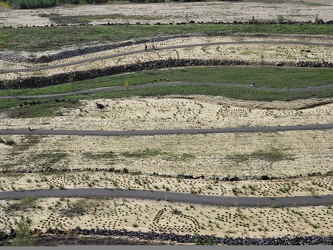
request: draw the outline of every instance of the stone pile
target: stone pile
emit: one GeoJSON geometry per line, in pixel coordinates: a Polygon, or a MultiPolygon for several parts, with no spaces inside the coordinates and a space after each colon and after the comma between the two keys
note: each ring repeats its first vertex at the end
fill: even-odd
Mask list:
{"type": "MultiPolygon", "coordinates": [[[[149,232],[144,232],[121,230],[115,230],[97,229],[99,228],[91,229],[82,229],[79,227],[68,231],[75,233],[81,235],[89,235],[112,236],[125,236],[145,240],[154,240],[171,241],[181,243],[190,243],[199,242],[202,244],[208,244],[235,245],[333,245],[333,236],[326,236],[328,237],[312,235],[314,236],[294,236],[286,237],[288,236],[281,237],[253,238],[247,237],[243,238],[239,237],[217,237],[210,235],[194,235],[192,234],[180,235],[172,233],[158,233],[153,231],[149,232]]],[[[67,231],[57,229],[50,228],[44,233],[49,234],[65,234],[69,232],[67,231]]],[[[33,231],[37,232],[40,230],[36,229],[33,231]]]]}
{"type": "MultiPolygon", "coordinates": [[[[118,74],[131,72],[135,72],[147,70],[176,67],[197,66],[207,66],[230,65],[246,65],[250,64],[241,60],[220,60],[184,59],[170,59],[166,60],[157,60],[139,63],[140,64],[134,64],[118,66],[114,66],[103,69],[96,69],[72,73],[64,73],[50,76],[38,77],[33,77],[15,80],[10,81],[10,85],[9,88],[13,89],[30,88],[36,88],[60,84],[65,83],[72,81],[79,81],[118,74]]],[[[3,83],[5,82],[0,82],[0,89],[7,89],[8,87],[3,83]]]]}

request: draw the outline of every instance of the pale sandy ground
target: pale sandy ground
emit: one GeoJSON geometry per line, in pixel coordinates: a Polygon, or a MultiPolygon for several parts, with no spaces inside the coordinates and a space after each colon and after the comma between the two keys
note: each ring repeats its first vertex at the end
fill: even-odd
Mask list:
{"type": "Polygon", "coordinates": [[[154,24],[155,22],[166,23],[188,22],[192,20],[197,22],[222,21],[226,22],[239,21],[248,21],[253,17],[257,20],[272,20],[276,21],[279,15],[283,16],[285,20],[298,21],[314,21],[316,15],[325,21],[332,20],[333,3],[329,0],[306,0],[304,1],[296,0],[294,1],[253,1],[231,2],[214,2],[176,3],[170,2],[155,4],[122,4],[92,5],[59,7],[47,9],[27,10],[10,10],[0,12],[0,27],[7,26],[17,27],[24,26],[41,26],[55,24],[46,16],[52,14],[63,16],[94,15],[101,15],[120,14],[125,16],[123,18],[107,19],[92,22],[92,24],[107,23],[128,23],[133,24],[137,22],[154,24]]]}
{"type": "MultiPolygon", "coordinates": [[[[301,131],[274,133],[165,136],[114,138],[47,136],[38,138],[38,142],[32,143],[30,138],[19,136],[5,137],[14,139],[16,146],[10,146],[0,143],[1,168],[12,167],[38,169],[48,166],[59,168],[86,168],[91,167],[104,168],[108,166],[121,170],[125,167],[131,171],[141,171],[143,175],[136,176],[105,173],[88,174],[83,172],[65,175],[48,175],[44,176],[33,174],[0,178],[2,190],[46,188],[53,184],[55,188],[62,186],[69,187],[114,187],[116,182],[120,187],[143,188],[188,192],[194,191],[203,194],[233,196],[232,188],[236,187],[243,192],[239,195],[260,196],[320,195],[332,193],[332,177],[320,177],[280,181],[246,181],[235,183],[218,183],[208,180],[180,180],[147,176],[155,171],[161,174],[187,174],[224,177],[229,176],[260,176],[266,174],[272,176],[283,176],[332,171],[332,131],[301,131]],[[252,154],[261,150],[267,152],[278,150],[291,155],[291,159],[272,162],[252,158],[244,162],[236,162],[231,156],[252,154]],[[125,157],[121,153],[139,151],[143,149],[156,149],[161,153],[154,157],[132,158],[125,157]],[[113,151],[117,158],[93,160],[84,156],[85,152],[102,153],[113,151]],[[56,152],[65,153],[65,157],[53,164],[45,154],[51,154],[56,152]],[[185,160],[180,157],[185,154],[192,156],[185,160]],[[257,187],[253,194],[250,187],[257,187]]],[[[41,199],[40,203],[44,210],[24,212],[24,216],[32,218],[32,226],[45,230],[49,227],[68,228],[76,227],[138,230],[145,231],[152,230],[179,233],[192,233],[240,236],[330,235],[332,226],[332,207],[313,207],[284,209],[276,208],[259,209],[225,208],[170,203],[166,201],[113,200],[109,201],[97,200],[93,209],[88,214],[71,219],[59,213],[59,208],[65,209],[77,200],[41,199]],[[158,220],[152,221],[162,208],[166,209],[158,220]],[[174,215],[175,208],[181,211],[180,215],[174,215]]],[[[182,128],[311,124],[332,122],[332,104],[296,112],[291,109],[303,104],[298,103],[262,103],[250,102],[241,104],[233,99],[197,97],[193,99],[178,99],[168,97],[163,99],[151,98],[131,98],[120,100],[106,100],[84,101],[81,110],[62,110],[63,117],[28,119],[10,119],[2,114],[0,129],[12,128],[89,129],[120,130],[129,129],[182,128]],[[96,102],[105,102],[109,106],[103,111],[96,109],[96,102]],[[274,106],[273,110],[266,109],[274,106]]],[[[271,8],[265,8],[257,3],[191,3],[187,16],[182,9],[176,10],[167,4],[153,5],[134,5],[140,16],[152,9],[160,22],[163,16],[172,14],[175,21],[203,20],[248,20],[252,14],[257,19],[276,19],[278,15],[294,20],[313,20],[316,14],[325,20],[331,20],[332,4],[328,0],[315,2],[324,6],[296,1],[280,4],[266,4],[271,8]],[[234,10],[225,7],[236,6],[234,10]]],[[[222,52],[216,45],[205,48],[190,48],[174,51],[160,51],[103,63],[113,64],[168,57],[185,57],[191,54],[206,58],[218,53],[217,58],[258,60],[264,51],[264,60],[269,60],[274,53],[274,60],[303,60],[307,59],[332,61],[330,47],[319,47],[276,45],[226,46],[222,52]],[[305,56],[299,52],[303,49],[310,49],[311,53],[305,56]],[[290,54],[290,58],[286,58],[285,54],[290,54]]],[[[13,10],[0,13],[0,20],[7,25],[27,25],[33,21],[35,25],[51,24],[47,19],[37,15],[60,11],[60,8],[44,10],[22,11],[13,10]],[[10,15],[15,15],[15,21],[10,15]]],[[[112,11],[104,6],[88,6],[79,6],[67,9],[64,15],[120,13],[113,4],[112,11]]],[[[6,230],[15,225],[14,219],[20,219],[21,212],[5,212],[4,208],[15,201],[0,201],[0,227],[6,230]]],[[[128,5],[120,5],[123,15],[133,14],[133,9],[128,5]]],[[[173,40],[171,44],[192,43],[198,40],[173,40]]],[[[9,68],[29,66],[8,64],[9,68]]],[[[252,38],[208,38],[215,39],[248,39],[252,38]]],[[[166,42],[157,46],[169,46],[166,42]]],[[[203,41],[207,38],[194,38],[203,41]]],[[[329,37],[324,42],[331,42],[329,37]]],[[[143,49],[138,47],[131,50],[143,49]]]]}
{"type": "Polygon", "coordinates": [[[248,197],[275,197],[325,195],[331,195],[333,188],[333,177],[329,176],[325,177],[321,176],[307,177],[292,179],[272,180],[268,181],[258,180],[248,180],[233,182],[209,180],[210,179],[184,179],[170,178],[137,174],[136,175],[107,172],[77,172],[72,172],[53,174],[39,174],[35,173],[17,174],[5,174],[0,177],[0,191],[27,190],[57,188],[73,189],[74,188],[87,188],[91,187],[98,188],[113,188],[147,190],[155,190],[185,193],[195,193],[201,195],[209,195],[231,197],[231,196],[248,197]]]}
{"type": "Polygon", "coordinates": [[[113,167],[121,170],[126,167],[130,172],[140,171],[144,174],[151,174],[155,173],[172,175],[183,174],[191,174],[195,176],[216,177],[236,176],[240,177],[265,175],[274,176],[290,176],[307,175],[308,173],[319,172],[325,173],[332,170],[332,130],[326,131],[309,131],[269,133],[196,135],[146,136],[138,137],[118,137],[106,138],[71,136],[47,136],[40,138],[40,141],[30,146],[26,143],[20,143],[20,140],[30,141],[32,138],[22,138],[18,136],[12,137],[18,144],[13,147],[1,144],[2,153],[0,156],[2,169],[31,169],[32,171],[41,170],[51,166],[56,169],[67,168],[71,169],[76,168],[84,169],[89,168],[104,168],[113,167]],[[270,154],[278,151],[286,157],[275,161],[254,157],[259,152],[270,154]],[[125,152],[144,152],[144,150],[155,151],[155,156],[128,157],[125,152]],[[110,159],[105,156],[95,160],[90,158],[86,153],[98,154],[112,152],[116,155],[110,159]],[[237,156],[249,158],[242,160],[238,160],[237,156]],[[60,153],[65,154],[58,159],[60,153]]]}
{"type": "MultiPolygon", "coordinates": [[[[110,99],[82,100],[82,107],[76,108],[63,109],[58,110],[61,116],[42,118],[8,118],[5,112],[0,115],[0,129],[41,129],[46,129],[103,130],[114,130],[118,131],[135,130],[202,128],[215,128],[257,126],[282,126],[308,124],[327,124],[333,122],[333,104],[328,104],[306,109],[298,110],[296,109],[311,103],[317,103],[324,100],[315,99],[286,102],[281,101],[271,102],[239,101],[222,97],[217,97],[193,95],[186,98],[179,96],[168,96],[161,98],[147,98],[133,97],[121,99],[110,99]],[[100,110],[97,106],[97,103],[103,104],[107,107],[100,110]]],[[[326,101],[330,102],[332,98],[327,98],[326,101]]]]}
{"type": "MultiPolygon", "coordinates": [[[[48,158],[44,159],[40,155],[44,153],[57,152],[65,153],[66,157],[53,165],[59,168],[69,168],[104,167],[108,164],[108,159],[90,160],[82,155],[87,152],[100,153],[114,152],[117,156],[111,161],[113,166],[121,170],[125,167],[132,171],[142,171],[149,174],[155,173],[176,175],[180,173],[223,177],[228,176],[260,176],[265,174],[276,176],[287,176],[319,171],[323,172],[332,171],[332,130],[325,131],[296,131],[269,133],[253,133],[194,135],[148,136],[130,137],[113,137],[47,136],[38,138],[37,143],[33,143],[32,138],[21,136],[11,136],[16,143],[13,147],[0,142],[2,153],[0,157],[3,168],[10,167],[39,169],[48,164],[48,158]],[[290,159],[286,159],[275,162],[269,162],[252,157],[246,161],[237,161],[233,157],[239,155],[252,155],[258,151],[273,152],[277,150],[290,155],[290,159]],[[145,149],[158,150],[158,154],[152,157],[132,158],[124,157],[123,153],[141,151],[145,149]],[[185,159],[181,156],[185,154],[190,155],[185,159]],[[36,154],[35,160],[30,160],[36,154]]],[[[308,109],[298,110],[291,109],[310,101],[280,102],[265,103],[253,102],[241,102],[220,97],[212,97],[192,96],[193,99],[171,98],[134,98],[111,100],[104,100],[82,101],[83,105],[80,109],[70,110],[62,110],[64,116],[47,118],[9,119],[5,115],[1,118],[0,129],[63,129],[128,130],[153,129],[198,128],[214,128],[249,126],[273,126],[332,123],[332,103],[308,109]],[[102,110],[98,109],[96,103],[104,103],[108,107],[102,110]]],[[[10,137],[3,137],[6,141],[10,137]]]]}
{"type": "Polygon", "coordinates": [[[37,200],[36,204],[40,208],[33,208],[15,210],[6,210],[9,205],[21,201],[0,201],[0,227],[7,231],[15,225],[15,220],[20,221],[22,217],[31,219],[31,228],[37,228],[43,231],[49,228],[70,229],[77,227],[86,228],[116,229],[120,230],[125,229],[129,231],[139,231],[146,232],[151,230],[182,234],[205,234],[218,236],[249,237],[266,237],[320,235],[325,236],[330,235],[333,224],[332,216],[333,212],[332,207],[319,206],[315,207],[278,208],[250,208],[205,206],[176,203],[171,203],[167,201],[145,201],[134,199],[87,200],[70,198],[70,199],[49,198],[37,200]],[[79,203],[85,210],[84,214],[71,217],[66,213],[70,208],[77,207],[79,203]]]}
{"type": "MultiPolygon", "coordinates": [[[[9,73],[1,74],[0,79],[2,80],[44,75],[48,76],[63,73],[82,71],[93,69],[101,69],[114,66],[139,63],[156,60],[179,59],[197,59],[242,60],[250,62],[262,62],[274,64],[277,62],[283,62],[294,63],[299,60],[308,61],[333,61],[333,40],[331,36],[291,35],[283,35],[283,37],[274,35],[270,35],[263,37],[258,37],[247,35],[238,34],[231,36],[219,36],[215,37],[197,36],[185,38],[173,38],[155,43],[157,50],[152,50],[149,43],[149,51],[142,53],[143,48],[143,44],[124,47],[55,61],[47,64],[12,63],[0,60],[0,67],[4,69],[21,69],[49,65],[60,65],[64,63],[74,62],[87,59],[97,59],[104,56],[113,55],[130,52],[138,52],[133,55],[122,56],[118,56],[114,58],[101,60],[53,69],[29,72],[9,73]],[[233,42],[237,43],[241,42],[258,42],[258,44],[227,44],[203,46],[191,46],[183,48],[171,49],[167,47],[183,45],[193,45],[207,43],[215,43],[217,42],[233,42]],[[314,45],[304,45],[292,44],[292,42],[301,42],[305,40],[314,45]],[[317,45],[319,43],[324,43],[331,46],[317,45]],[[290,44],[282,44],[281,41],[290,42],[290,44]],[[267,42],[270,44],[259,44],[262,42],[267,42]]],[[[48,51],[33,54],[38,57],[55,53],[58,51],[48,51]]],[[[72,49],[75,47],[67,47],[62,50],[72,49]]],[[[32,55],[22,51],[22,55],[32,55]]]]}

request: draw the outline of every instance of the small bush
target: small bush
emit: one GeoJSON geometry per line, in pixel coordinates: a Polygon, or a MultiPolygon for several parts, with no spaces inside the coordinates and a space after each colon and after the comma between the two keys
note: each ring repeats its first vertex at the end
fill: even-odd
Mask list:
{"type": "Polygon", "coordinates": [[[281,15],[279,15],[277,19],[278,24],[282,24],[284,21],[284,17],[281,15]]]}
{"type": "Polygon", "coordinates": [[[22,219],[21,221],[17,223],[16,236],[12,242],[11,241],[10,246],[34,246],[35,244],[35,239],[36,238],[32,237],[32,231],[30,230],[29,221],[31,222],[29,218],[25,219],[27,220],[22,219]]]}
{"type": "Polygon", "coordinates": [[[18,202],[10,204],[7,208],[7,212],[14,211],[27,211],[28,209],[35,208],[36,206],[37,201],[37,197],[33,196],[26,196],[26,197],[18,202]]]}
{"type": "Polygon", "coordinates": [[[7,238],[7,236],[6,232],[5,232],[1,230],[0,231],[0,240],[3,240],[7,238]]]}
{"type": "Polygon", "coordinates": [[[3,10],[10,9],[10,6],[8,2],[0,2],[0,10],[3,10]]]}
{"type": "Polygon", "coordinates": [[[4,139],[0,137],[0,143],[2,143],[6,145],[12,146],[16,144],[14,140],[10,138],[8,139],[4,139]]]}
{"type": "Polygon", "coordinates": [[[64,214],[64,215],[71,218],[75,216],[81,216],[87,213],[91,208],[91,206],[94,204],[91,204],[85,201],[81,200],[80,200],[72,204],[68,209],[60,211],[64,214]]]}

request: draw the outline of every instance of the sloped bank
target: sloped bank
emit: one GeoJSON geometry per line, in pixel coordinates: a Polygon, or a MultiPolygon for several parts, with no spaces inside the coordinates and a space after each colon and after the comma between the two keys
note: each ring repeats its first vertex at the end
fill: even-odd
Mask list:
{"type": "MultiPolygon", "coordinates": [[[[172,233],[158,233],[153,231],[149,232],[144,232],[120,230],[92,229],[82,229],[79,227],[65,231],[63,230],[50,228],[44,232],[48,235],[87,235],[110,236],[124,236],[136,239],[145,240],[156,240],[181,243],[194,243],[200,245],[208,245],[206,244],[219,245],[333,245],[333,236],[292,236],[259,238],[242,237],[218,237],[211,235],[188,234],[184,235],[180,235],[172,233]]],[[[5,239],[16,238],[16,232],[13,228],[10,233],[4,237],[5,239]]],[[[37,229],[33,229],[35,234],[45,234],[37,229]]]]}
{"type": "Polygon", "coordinates": [[[279,62],[279,64],[269,63],[249,62],[241,60],[222,60],[212,59],[208,60],[200,59],[170,59],[166,60],[157,60],[145,62],[126,65],[109,67],[102,69],[94,69],[85,71],[65,73],[49,76],[23,78],[4,82],[5,81],[0,81],[0,89],[13,89],[36,88],[66,83],[73,81],[79,81],[101,77],[125,73],[156,69],[180,67],[197,66],[228,66],[251,65],[282,66],[312,67],[333,67],[333,63],[327,62],[297,62],[296,64],[284,62],[279,62]]]}
{"type": "Polygon", "coordinates": [[[36,88],[60,84],[65,83],[72,81],[79,81],[101,77],[119,74],[124,73],[141,71],[146,70],[166,68],[177,67],[198,66],[202,66],[243,65],[248,65],[251,63],[240,60],[215,60],[187,59],[170,59],[166,60],[159,60],[144,62],[137,64],[124,65],[120,66],[114,66],[102,69],[96,69],[78,72],[64,73],[50,76],[46,77],[32,77],[10,81],[5,84],[4,82],[0,82],[0,89],[13,89],[36,88]]]}

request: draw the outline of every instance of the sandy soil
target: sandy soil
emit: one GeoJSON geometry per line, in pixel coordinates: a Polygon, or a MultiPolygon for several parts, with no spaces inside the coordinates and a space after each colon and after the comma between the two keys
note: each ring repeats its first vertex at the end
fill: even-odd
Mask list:
{"type": "Polygon", "coordinates": [[[333,176],[323,176],[305,177],[293,179],[272,180],[268,181],[258,180],[248,180],[233,182],[209,180],[210,179],[180,179],[138,174],[134,175],[130,174],[122,174],[110,172],[83,172],[72,172],[52,174],[37,174],[32,173],[20,174],[5,174],[0,177],[0,191],[44,189],[52,188],[63,188],[67,189],[78,188],[87,188],[91,187],[98,188],[114,188],[148,190],[156,190],[183,193],[196,193],[199,195],[210,195],[230,197],[234,196],[245,197],[274,197],[324,195],[331,195],[333,188],[333,176]]]}
{"type": "MultiPolygon", "coordinates": [[[[131,171],[142,171],[147,174],[157,173],[175,175],[183,173],[188,174],[223,177],[230,176],[260,176],[266,174],[270,176],[286,176],[304,174],[311,172],[323,172],[332,171],[332,131],[295,131],[271,133],[191,135],[122,137],[109,138],[70,136],[50,136],[38,137],[35,143],[32,138],[21,136],[11,136],[17,144],[11,146],[0,142],[0,147],[3,153],[0,157],[3,169],[8,167],[40,169],[47,165],[59,168],[79,168],[94,167],[103,168],[110,164],[119,169],[127,168],[131,171]],[[277,150],[291,156],[277,161],[261,160],[252,156],[257,152],[273,152],[277,150]],[[146,156],[134,158],[124,156],[125,152],[138,152],[145,149],[156,150],[157,154],[150,157],[146,156]],[[106,153],[111,151],[116,154],[115,159],[108,159],[104,157],[89,160],[83,155],[88,152],[95,153],[106,153]],[[47,156],[53,152],[64,153],[64,158],[52,164],[47,156]],[[247,158],[243,160],[237,160],[237,154],[247,158]]],[[[333,104],[329,104],[297,111],[294,108],[310,101],[280,102],[267,103],[251,102],[242,102],[221,97],[193,96],[189,99],[177,98],[171,96],[163,98],[132,98],[112,100],[90,100],[82,101],[82,107],[78,109],[61,109],[63,116],[58,117],[44,118],[10,119],[2,116],[0,129],[64,129],[129,130],[152,129],[200,128],[213,128],[247,126],[270,126],[308,124],[319,124],[332,123],[333,104]],[[98,109],[96,103],[103,103],[107,108],[98,109]],[[266,109],[270,106],[274,109],[266,109]]],[[[10,137],[4,137],[5,141],[10,137]]]]}
{"type": "Polygon", "coordinates": [[[140,171],[144,174],[151,174],[155,173],[172,175],[183,174],[192,174],[196,176],[216,177],[238,176],[238,177],[267,175],[272,176],[296,176],[316,172],[324,173],[332,170],[332,131],[308,131],[244,134],[182,135],[102,138],[98,137],[62,136],[46,136],[29,145],[30,138],[16,136],[12,138],[17,142],[17,146],[8,146],[0,143],[3,154],[0,155],[1,167],[5,169],[13,169],[28,168],[33,171],[42,170],[48,167],[58,168],[100,168],[113,167],[121,170],[126,167],[130,172],[140,171]],[[260,152],[269,155],[280,152],[279,156],[273,156],[273,159],[255,156],[260,152]],[[139,153],[139,156],[128,157],[128,153],[139,153]],[[97,157],[90,157],[86,153],[91,153],[97,157]],[[112,151],[114,156],[106,156],[112,151]],[[98,153],[104,155],[98,158],[98,153]],[[144,152],[151,152],[151,156],[144,152]]]}
{"type": "MultiPolygon", "coordinates": [[[[67,109],[63,108],[59,110],[61,116],[42,118],[8,118],[4,112],[1,117],[0,129],[26,129],[29,127],[32,129],[46,129],[115,130],[119,131],[132,130],[141,130],[189,128],[216,128],[233,127],[256,126],[283,126],[305,124],[325,124],[333,122],[333,104],[328,104],[296,111],[297,107],[301,107],[307,103],[315,103],[320,100],[315,99],[306,101],[278,102],[270,102],[238,101],[222,97],[198,96],[188,96],[186,99],[179,96],[168,96],[161,98],[146,98],[134,97],[123,99],[108,99],[86,100],[82,101],[82,106],[76,109],[72,108],[67,109]],[[102,104],[107,108],[99,109],[96,103],[102,104]]],[[[332,101],[329,97],[326,101],[332,101]]]]}
{"type": "Polygon", "coordinates": [[[333,211],[331,207],[325,207],[321,206],[313,207],[281,208],[240,208],[192,205],[162,201],[146,201],[130,199],[93,200],[52,198],[37,200],[35,208],[31,207],[7,210],[10,204],[21,202],[19,201],[0,201],[0,213],[1,217],[0,227],[7,230],[15,224],[15,218],[18,222],[21,218],[31,218],[31,228],[38,228],[43,231],[49,228],[69,229],[77,227],[86,228],[125,229],[127,230],[147,232],[151,230],[182,234],[205,234],[218,236],[251,237],[276,237],[288,235],[320,235],[325,236],[330,234],[333,223],[332,217],[333,211]],[[82,208],[83,214],[70,214],[70,211],[76,211],[72,208],[82,208]]]}
{"type": "MultiPolygon", "coordinates": [[[[53,65],[57,65],[89,59],[97,59],[109,55],[115,55],[130,52],[134,52],[134,54],[125,56],[117,56],[113,58],[100,60],[71,66],[61,67],[56,69],[42,70],[30,72],[10,73],[1,74],[0,80],[46,75],[48,76],[63,73],[82,71],[93,69],[101,69],[114,66],[139,63],[147,61],[157,60],[178,59],[197,59],[242,60],[250,62],[263,62],[275,64],[277,62],[288,62],[293,63],[299,60],[308,61],[333,61],[333,40],[331,36],[292,35],[284,35],[284,37],[273,35],[262,37],[246,36],[239,34],[232,36],[208,37],[202,36],[183,38],[173,38],[155,43],[157,50],[152,50],[150,43],[148,52],[142,53],[143,45],[134,45],[96,53],[59,60],[53,62],[48,64],[41,64],[38,66],[53,65]],[[240,44],[227,44],[203,46],[192,46],[197,44],[212,43],[218,42],[225,43],[231,42],[240,44]],[[291,44],[294,42],[301,42],[305,40],[313,45],[305,45],[291,44]],[[170,47],[189,44],[189,46],[184,48],[169,49],[170,47]],[[330,46],[316,45],[320,43],[326,44],[330,46]],[[290,44],[284,44],[280,42],[290,42],[290,44]],[[269,44],[261,43],[264,42],[269,44]]],[[[0,60],[0,66],[4,69],[21,69],[35,67],[39,65],[26,63],[12,63],[0,60]]],[[[47,51],[34,54],[36,57],[53,54],[59,51],[47,51]]],[[[21,52],[21,54],[28,55],[30,53],[21,52]]],[[[63,50],[71,49],[66,47],[63,50]]]]}
{"type": "Polygon", "coordinates": [[[120,14],[124,16],[122,17],[91,22],[97,24],[110,22],[115,23],[134,23],[138,22],[155,24],[157,22],[163,23],[178,22],[188,22],[192,20],[198,22],[221,21],[227,22],[238,21],[248,21],[253,17],[257,20],[272,20],[276,21],[279,15],[283,16],[285,20],[300,21],[314,21],[316,14],[321,19],[326,21],[332,19],[333,3],[329,0],[306,0],[304,1],[297,0],[293,1],[256,1],[228,2],[178,3],[176,4],[171,2],[155,4],[119,4],[97,5],[69,6],[65,8],[59,7],[47,9],[27,10],[12,10],[0,12],[0,27],[7,26],[17,27],[24,26],[41,26],[54,24],[48,17],[48,15],[72,16],[89,15],[105,15],[120,14]]]}
{"type": "MultiPolygon", "coordinates": [[[[0,187],[2,191],[19,189],[89,187],[115,187],[193,192],[202,194],[232,196],[236,194],[232,190],[238,190],[238,196],[279,196],[332,194],[333,177],[306,177],[309,172],[323,172],[332,171],[332,131],[323,131],[301,131],[269,133],[130,137],[109,138],[69,136],[7,136],[2,138],[15,140],[15,145],[0,144],[0,165],[1,169],[14,168],[28,168],[34,171],[50,167],[57,168],[100,168],[113,167],[120,170],[126,167],[130,172],[141,171],[141,176],[99,172],[77,172],[60,175],[25,174],[21,175],[0,175],[0,187]],[[234,183],[212,181],[207,179],[199,180],[181,180],[149,176],[153,172],[172,175],[183,174],[202,175],[206,177],[259,176],[263,175],[278,176],[302,175],[304,177],[290,180],[262,181],[251,180],[234,183]],[[282,152],[284,158],[276,161],[254,157],[259,152],[282,152]],[[126,157],[127,152],[143,153],[145,149],[151,152],[155,150],[155,156],[126,157]],[[111,152],[115,153],[113,157],[106,156],[111,152]]],[[[123,199],[84,201],[77,199],[39,199],[40,207],[6,211],[8,205],[19,201],[0,201],[0,228],[7,230],[15,225],[15,219],[20,220],[21,216],[32,218],[31,226],[45,230],[50,227],[65,228],[99,228],[149,231],[150,230],[180,233],[259,237],[294,235],[330,235],[332,226],[332,207],[272,208],[233,208],[177,204],[161,201],[127,200],[123,199]],[[85,207],[84,215],[69,216],[66,210],[82,203],[85,207]]],[[[0,129],[26,128],[41,129],[81,129],[116,130],[179,128],[196,128],[287,125],[332,123],[333,105],[329,104],[297,111],[300,106],[321,101],[316,99],[303,101],[262,103],[256,102],[241,102],[221,97],[211,97],[195,96],[185,99],[181,97],[169,96],[163,98],[141,98],[135,97],[124,99],[83,101],[79,109],[60,109],[61,117],[22,119],[11,119],[1,113],[0,129]],[[106,108],[102,110],[97,108],[97,103],[106,104],[106,108]]],[[[253,16],[258,20],[277,19],[278,15],[296,21],[314,20],[315,15],[325,20],[330,20],[333,6],[330,0],[310,1],[294,1],[279,3],[259,3],[255,1],[245,1],[240,3],[224,2],[164,4],[85,6],[32,10],[13,10],[0,12],[0,26],[48,25],[52,23],[46,16],[53,13],[66,16],[81,15],[121,14],[128,16],[123,19],[104,20],[100,22],[162,22],[215,21],[247,21],[253,16]],[[147,21],[143,16],[157,17],[147,21]],[[129,18],[128,15],[141,15],[137,18],[129,18]]],[[[311,46],[278,44],[279,37],[260,38],[238,36],[234,37],[203,37],[172,39],[156,44],[160,50],[61,69],[33,73],[38,75],[109,66],[165,58],[197,58],[238,59],[253,61],[271,61],[320,60],[332,61],[332,48],[327,46],[311,46]],[[271,45],[234,45],[195,47],[171,50],[161,50],[167,46],[222,41],[262,41],[273,40],[271,45]],[[310,50],[306,55],[301,51],[310,50]]],[[[54,62],[56,64],[101,56],[112,53],[142,50],[141,46],[133,46],[54,62]]],[[[331,37],[284,37],[285,40],[332,43],[331,37]]],[[[32,65],[0,62],[0,68],[24,68],[32,65]]],[[[19,76],[24,77],[30,74],[2,74],[1,80],[19,76]]]]}

